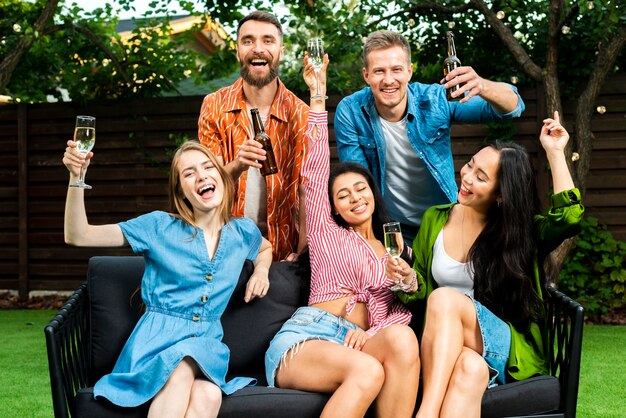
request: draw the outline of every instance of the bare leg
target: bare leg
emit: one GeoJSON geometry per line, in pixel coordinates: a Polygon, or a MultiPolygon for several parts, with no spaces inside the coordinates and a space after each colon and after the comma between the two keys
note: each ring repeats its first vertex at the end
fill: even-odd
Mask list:
{"type": "Polygon", "coordinates": [[[417,414],[417,418],[438,417],[450,382],[455,365],[465,346],[482,355],[482,338],[478,324],[474,305],[471,299],[455,290],[446,287],[437,289],[428,297],[427,318],[422,340],[421,357],[423,368],[423,379],[424,389],[422,403],[417,414]]]}
{"type": "Polygon", "coordinates": [[[376,416],[380,418],[385,417],[395,418],[410,417],[414,411],[419,381],[420,364],[419,359],[419,348],[416,336],[412,329],[404,325],[392,325],[380,331],[366,342],[361,351],[370,354],[381,362],[385,373],[385,378],[383,386],[375,402],[376,416]]]}
{"type": "Polygon", "coordinates": [[[449,417],[480,418],[481,414],[481,403],[483,395],[487,387],[489,379],[489,372],[487,364],[483,357],[471,349],[464,347],[456,363],[441,410],[440,418],[444,418],[449,417]]]}
{"type": "Polygon", "coordinates": [[[172,373],[163,388],[157,394],[154,398],[150,406],[148,414],[149,418],[162,418],[184,417],[188,407],[189,403],[191,388],[194,382],[196,374],[196,363],[191,359],[186,356],[172,373]]]}
{"type": "Polygon", "coordinates": [[[185,418],[194,418],[198,417],[209,418],[214,418],[218,416],[222,401],[222,391],[216,384],[204,379],[196,379],[192,385],[189,406],[185,418]]]}
{"type": "Polygon", "coordinates": [[[310,340],[305,343],[292,358],[287,353],[287,362],[278,369],[276,376],[276,385],[282,388],[289,388],[326,393],[333,393],[321,414],[321,418],[334,417],[363,417],[370,405],[378,395],[383,384],[385,376],[383,368],[379,361],[370,355],[329,341],[310,340]]]}

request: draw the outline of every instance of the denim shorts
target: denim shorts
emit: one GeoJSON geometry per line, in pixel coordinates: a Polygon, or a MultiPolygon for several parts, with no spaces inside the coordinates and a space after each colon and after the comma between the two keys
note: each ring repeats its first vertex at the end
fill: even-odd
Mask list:
{"type": "Polygon", "coordinates": [[[286,361],[286,357],[289,350],[295,347],[298,347],[292,351],[291,356],[295,355],[299,345],[308,340],[323,340],[343,344],[345,336],[350,329],[362,330],[360,327],[343,318],[335,316],[323,310],[313,307],[300,307],[282,327],[272,340],[265,355],[265,366],[267,382],[269,387],[275,387],[275,376],[279,366],[286,361]]]}
{"type": "Polygon", "coordinates": [[[511,333],[509,325],[490,311],[479,302],[468,295],[474,303],[480,330],[483,342],[483,351],[482,355],[489,367],[489,375],[490,379],[488,385],[489,388],[499,385],[505,384],[505,372],[510,352],[511,338],[511,333]]]}

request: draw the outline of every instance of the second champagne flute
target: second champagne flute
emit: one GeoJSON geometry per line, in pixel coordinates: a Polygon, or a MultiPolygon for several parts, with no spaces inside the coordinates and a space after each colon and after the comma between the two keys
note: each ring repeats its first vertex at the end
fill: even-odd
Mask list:
{"type": "MultiPolygon", "coordinates": [[[[76,117],[76,123],[74,135],[74,141],[77,145],[76,149],[82,154],[85,155],[90,152],[95,144],[95,117],[91,116],[80,115],[76,117]]],[[[92,189],[92,187],[84,182],[84,166],[82,166],[80,172],[78,180],[69,187],[74,187],[88,189],[92,189]]]]}
{"type": "Polygon", "coordinates": [[[307,45],[307,49],[309,61],[314,68],[317,83],[316,86],[316,94],[310,98],[315,99],[320,99],[322,98],[327,99],[327,96],[322,96],[319,87],[319,76],[322,65],[323,67],[324,53],[323,42],[321,38],[317,37],[308,40],[307,45]]]}
{"type": "MultiPolygon", "coordinates": [[[[388,253],[393,259],[397,260],[403,252],[404,243],[399,222],[391,222],[383,224],[385,244],[386,249],[388,253]]],[[[390,287],[391,291],[402,290],[407,290],[411,286],[404,283],[401,280],[390,287]]]]}

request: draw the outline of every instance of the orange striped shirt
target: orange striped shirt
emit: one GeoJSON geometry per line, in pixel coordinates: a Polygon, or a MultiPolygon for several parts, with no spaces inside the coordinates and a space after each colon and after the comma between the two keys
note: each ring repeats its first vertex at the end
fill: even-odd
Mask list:
{"type": "MultiPolygon", "coordinates": [[[[267,202],[268,240],[272,243],[274,260],[281,260],[291,253],[297,251],[299,231],[299,202],[298,188],[301,182],[300,172],[306,153],[306,132],[309,107],[285,87],[278,79],[278,88],[264,129],[271,139],[279,173],[266,177],[267,187],[267,202]]],[[[234,84],[204,97],[198,124],[198,138],[204,144],[226,164],[235,159],[238,149],[246,139],[253,136],[243,90],[243,81],[240,77],[234,84]]],[[[247,170],[241,174],[236,184],[235,198],[232,210],[234,216],[240,217],[244,216],[247,170]]]]}

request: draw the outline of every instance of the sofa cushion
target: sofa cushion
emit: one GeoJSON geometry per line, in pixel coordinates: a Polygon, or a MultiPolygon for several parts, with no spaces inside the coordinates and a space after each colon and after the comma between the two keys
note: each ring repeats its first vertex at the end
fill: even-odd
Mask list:
{"type": "MultiPolygon", "coordinates": [[[[229,396],[223,397],[222,404],[219,414],[219,418],[282,418],[286,417],[313,418],[319,417],[328,399],[329,395],[285,389],[262,387],[245,387],[229,396]]],[[[145,404],[136,408],[125,408],[114,405],[105,400],[95,400],[93,396],[93,388],[87,388],[79,390],[76,399],[76,413],[71,416],[83,418],[146,418],[149,406],[145,404]]]]}
{"type": "Polygon", "coordinates": [[[269,275],[270,287],[267,295],[262,298],[255,298],[249,304],[243,301],[247,279],[253,270],[251,264],[246,265],[225,313],[222,318],[222,322],[224,330],[224,342],[231,350],[229,370],[229,375],[242,375],[256,377],[259,385],[267,385],[264,373],[264,356],[271,340],[286,320],[290,318],[293,313],[298,307],[306,304],[306,290],[309,284],[302,276],[299,266],[295,263],[289,262],[277,262],[272,264],[269,275]]]}
{"type": "Polygon", "coordinates": [[[91,386],[102,376],[111,371],[125,343],[142,313],[143,307],[140,293],[134,291],[139,288],[144,268],[144,262],[143,257],[133,256],[106,256],[102,257],[92,257],[89,262],[87,277],[90,301],[90,318],[91,360],[92,366],[89,380],[91,386]]]}
{"type": "Polygon", "coordinates": [[[508,417],[522,415],[534,415],[554,411],[559,409],[560,399],[560,384],[558,378],[551,376],[537,376],[526,380],[509,383],[495,387],[486,391],[482,400],[482,418],[508,417]]]}

